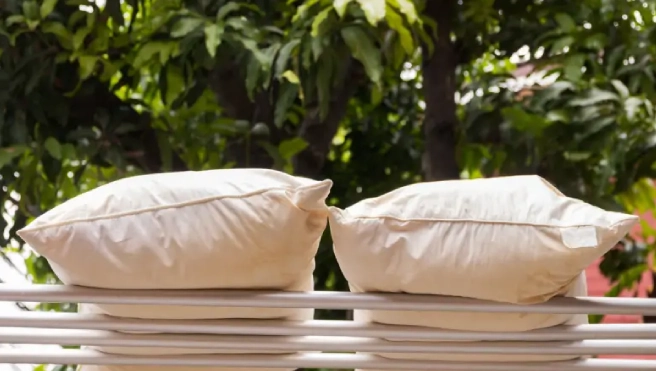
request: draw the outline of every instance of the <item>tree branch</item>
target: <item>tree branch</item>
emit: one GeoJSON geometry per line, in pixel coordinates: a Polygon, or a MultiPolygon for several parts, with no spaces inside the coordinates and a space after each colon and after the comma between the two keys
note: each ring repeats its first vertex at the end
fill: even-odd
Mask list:
{"type": "Polygon", "coordinates": [[[355,93],[359,84],[363,78],[363,72],[361,66],[350,56],[346,62],[345,75],[339,79],[340,83],[332,92],[330,105],[325,119],[321,121],[318,104],[313,104],[312,107],[307,107],[306,115],[297,134],[308,143],[308,147],[293,159],[295,174],[311,178],[319,177],[324,166],[333,139],[337,132],[339,124],[345,115],[350,99],[355,93]]]}

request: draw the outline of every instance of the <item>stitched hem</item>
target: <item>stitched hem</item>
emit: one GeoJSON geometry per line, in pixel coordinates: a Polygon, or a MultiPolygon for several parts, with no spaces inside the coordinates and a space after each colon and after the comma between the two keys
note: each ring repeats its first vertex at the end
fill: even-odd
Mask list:
{"type": "MultiPolygon", "coordinates": [[[[413,218],[405,219],[389,215],[367,216],[356,216],[350,215],[346,217],[355,220],[387,219],[402,222],[428,222],[437,223],[441,222],[446,223],[469,223],[492,224],[538,227],[551,228],[569,228],[586,227],[605,228],[609,229],[614,228],[630,220],[631,218],[615,223],[606,227],[588,224],[568,225],[555,225],[532,223],[526,222],[502,221],[469,219],[428,218],[413,218]]],[[[347,213],[349,212],[344,210],[343,212],[347,213]]]]}
{"type": "MultiPolygon", "coordinates": [[[[242,199],[251,197],[274,191],[292,191],[309,190],[323,186],[325,181],[316,184],[294,188],[290,187],[278,187],[265,189],[239,195],[229,195],[215,196],[183,202],[172,204],[155,206],[136,210],[87,218],[82,218],[69,220],[33,227],[27,226],[18,232],[29,232],[38,231],[50,228],[64,226],[78,223],[91,222],[101,220],[113,219],[150,212],[196,205],[202,204],[223,199],[242,199]]],[[[306,210],[299,207],[300,210],[309,211],[306,210]]]]}

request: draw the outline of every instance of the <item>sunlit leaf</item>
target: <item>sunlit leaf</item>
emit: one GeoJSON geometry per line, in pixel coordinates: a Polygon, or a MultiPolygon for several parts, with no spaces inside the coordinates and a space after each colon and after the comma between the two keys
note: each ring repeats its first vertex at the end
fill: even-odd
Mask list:
{"type": "Polygon", "coordinates": [[[573,99],[570,103],[571,106],[587,106],[606,101],[618,101],[618,96],[612,92],[598,89],[594,88],[588,92],[587,96],[582,98],[573,99]]]}
{"type": "Polygon", "coordinates": [[[204,20],[197,18],[186,17],[179,20],[174,26],[171,32],[171,36],[177,38],[186,36],[192,32],[200,28],[204,20]]]}
{"type": "Polygon", "coordinates": [[[418,18],[417,12],[414,3],[410,0],[388,0],[388,3],[399,10],[403,14],[405,15],[409,23],[412,24],[416,22],[418,18]]]}
{"type": "Polygon", "coordinates": [[[278,148],[280,154],[283,159],[290,159],[297,154],[304,150],[309,144],[301,138],[297,137],[281,142],[278,148]]]}
{"type": "Polygon", "coordinates": [[[215,57],[217,49],[222,42],[221,38],[224,32],[224,26],[217,24],[209,24],[204,27],[205,40],[205,44],[208,52],[211,57],[215,57]]]}
{"type": "Polygon", "coordinates": [[[58,1],[59,0],[44,0],[40,7],[40,15],[42,19],[46,18],[47,16],[51,14],[55,7],[58,1]]]}
{"type": "Polygon", "coordinates": [[[399,36],[400,43],[405,51],[408,55],[412,55],[416,49],[414,43],[413,37],[411,31],[405,26],[403,22],[403,18],[399,15],[392,9],[388,9],[386,13],[386,19],[388,24],[392,29],[396,31],[399,36]]]}
{"type": "Polygon", "coordinates": [[[340,17],[343,17],[347,8],[348,4],[352,2],[352,0],[334,0],[333,2],[333,6],[335,10],[340,17]]]}
{"type": "Polygon", "coordinates": [[[374,83],[379,84],[381,80],[383,67],[382,66],[380,49],[376,48],[372,40],[364,30],[356,26],[342,28],[341,34],[345,42],[348,46],[356,59],[357,59],[364,65],[366,73],[374,83]]]}
{"type": "Polygon", "coordinates": [[[94,71],[99,58],[95,56],[84,55],[79,57],[78,60],[80,67],[80,78],[85,79],[89,77],[94,71]]]}
{"type": "Polygon", "coordinates": [[[630,95],[629,90],[620,80],[613,79],[612,81],[611,79],[611,83],[621,98],[625,99],[630,95]]]}
{"type": "Polygon", "coordinates": [[[370,24],[375,26],[379,22],[385,18],[386,8],[386,4],[385,0],[356,0],[359,4],[363,11],[367,20],[370,24]]]}

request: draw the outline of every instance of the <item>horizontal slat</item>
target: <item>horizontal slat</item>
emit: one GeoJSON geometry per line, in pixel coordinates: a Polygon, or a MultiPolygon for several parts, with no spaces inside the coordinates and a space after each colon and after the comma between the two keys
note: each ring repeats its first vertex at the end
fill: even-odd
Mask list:
{"type": "Polygon", "coordinates": [[[629,354],[638,355],[656,355],[656,340],[586,340],[578,342],[522,342],[502,343],[478,342],[474,343],[462,342],[435,342],[389,341],[371,338],[312,336],[260,336],[214,335],[150,334],[127,334],[108,331],[88,330],[51,330],[42,329],[36,332],[32,329],[18,328],[0,328],[0,343],[19,344],[43,344],[73,346],[81,345],[92,346],[137,347],[169,347],[195,349],[206,349],[224,352],[242,352],[246,351],[256,353],[314,351],[337,352],[380,352],[403,353],[495,354],[570,355],[629,354]]]}
{"type": "Polygon", "coordinates": [[[458,341],[462,340],[483,341],[487,340],[510,341],[546,341],[596,339],[656,339],[656,324],[599,324],[591,325],[559,326],[525,332],[507,332],[503,333],[443,330],[411,326],[389,325],[330,320],[294,321],[268,320],[169,320],[116,318],[102,315],[44,312],[26,312],[22,313],[0,313],[0,327],[19,327],[65,329],[88,329],[122,331],[240,335],[275,335],[302,336],[306,335],[360,337],[399,338],[410,340],[445,340],[458,341]]]}
{"type": "Polygon", "coordinates": [[[285,355],[225,355],[141,356],[113,355],[87,350],[0,349],[0,363],[29,364],[101,364],[124,365],[183,366],[243,367],[258,368],[323,368],[340,369],[367,368],[371,369],[457,371],[626,371],[656,371],[656,361],[644,360],[626,360],[592,359],[570,361],[535,363],[498,363],[448,362],[397,360],[386,359],[362,354],[320,354],[316,353],[285,355]]]}
{"type": "Polygon", "coordinates": [[[364,309],[418,311],[500,312],[536,313],[589,314],[633,314],[656,315],[656,299],[638,298],[607,298],[603,297],[567,298],[555,298],[546,303],[530,305],[519,305],[484,301],[466,298],[446,297],[429,295],[385,294],[339,292],[274,292],[252,291],[200,290],[128,290],[98,289],[57,285],[18,285],[0,284],[0,301],[53,302],[64,302],[110,304],[202,306],[237,307],[304,308],[329,309],[364,309]]]}

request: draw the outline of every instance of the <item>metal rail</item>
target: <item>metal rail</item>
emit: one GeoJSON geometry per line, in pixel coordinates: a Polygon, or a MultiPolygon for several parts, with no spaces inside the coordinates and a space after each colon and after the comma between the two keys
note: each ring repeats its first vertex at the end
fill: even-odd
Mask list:
{"type": "Polygon", "coordinates": [[[166,366],[277,368],[321,368],[344,369],[358,368],[402,370],[465,371],[635,371],[655,371],[656,361],[640,360],[587,359],[583,360],[550,362],[492,363],[470,362],[444,362],[388,359],[362,354],[325,354],[315,353],[284,355],[192,355],[176,356],[160,355],[154,356],[105,354],[90,350],[8,350],[0,349],[0,363],[32,364],[36,363],[47,364],[143,365],[166,366]]]}
{"type": "Polygon", "coordinates": [[[343,309],[361,309],[407,311],[432,311],[536,313],[569,314],[633,314],[656,315],[656,299],[636,298],[617,298],[595,297],[573,298],[557,297],[545,303],[529,305],[520,305],[487,301],[465,298],[424,295],[335,292],[287,292],[212,290],[129,290],[101,289],[55,285],[16,285],[0,284],[0,301],[48,302],[55,303],[73,302],[82,303],[143,305],[173,305],[196,306],[290,308],[343,309]]]}
{"type": "Polygon", "coordinates": [[[432,342],[410,341],[390,341],[373,338],[346,337],[304,336],[250,336],[216,335],[160,334],[129,334],[104,331],[82,330],[41,330],[36,334],[32,329],[18,328],[0,328],[0,343],[17,344],[42,344],[72,346],[78,345],[124,347],[164,347],[209,350],[223,352],[276,352],[285,353],[320,350],[326,352],[383,352],[406,353],[459,354],[519,354],[542,355],[574,355],[609,354],[656,355],[656,340],[586,340],[575,342],[504,342],[432,342]]]}
{"type": "MultiPolygon", "coordinates": [[[[495,332],[461,331],[347,321],[219,320],[174,320],[117,318],[103,315],[41,312],[0,313],[0,344],[50,344],[134,348],[174,348],[191,350],[195,353],[225,352],[234,354],[149,355],[109,354],[87,349],[75,350],[69,349],[47,350],[35,348],[0,349],[0,363],[33,364],[38,363],[69,364],[276,368],[346,368],[472,371],[615,371],[656,370],[656,360],[581,359],[572,361],[544,362],[449,362],[406,359],[388,359],[361,353],[390,353],[423,354],[498,355],[586,356],[599,354],[646,355],[656,356],[656,324],[615,324],[560,326],[524,332],[495,332]],[[290,354],[256,354],[273,352],[290,354]]],[[[632,298],[556,298],[542,304],[520,305],[461,298],[424,295],[332,292],[279,292],[211,290],[117,290],[51,285],[0,285],[0,301],[53,302],[140,305],[163,305],[283,308],[358,309],[412,311],[438,311],[579,314],[633,314],[656,315],[656,299],[632,298]]]]}
{"type": "Polygon", "coordinates": [[[134,332],[158,332],[178,334],[266,335],[283,336],[303,336],[307,335],[326,336],[392,338],[420,341],[544,341],[599,339],[619,340],[624,339],[656,339],[656,324],[601,324],[593,325],[559,326],[524,332],[491,332],[446,330],[412,326],[389,325],[348,321],[324,320],[302,321],[258,320],[225,319],[221,320],[174,320],[117,318],[103,315],[47,312],[24,312],[26,313],[0,314],[0,327],[17,327],[59,329],[80,329],[134,332]]]}

